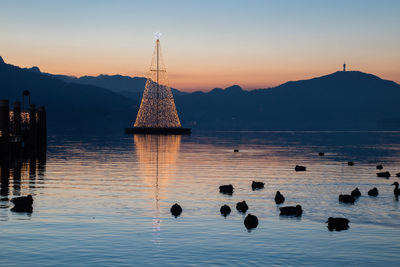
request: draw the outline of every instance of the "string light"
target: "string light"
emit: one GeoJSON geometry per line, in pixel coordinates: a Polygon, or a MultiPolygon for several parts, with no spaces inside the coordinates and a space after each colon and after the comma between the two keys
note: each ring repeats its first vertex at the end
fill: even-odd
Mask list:
{"type": "Polygon", "coordinates": [[[149,73],[143,94],[140,106],[134,126],[134,127],[157,128],[176,128],[181,127],[181,125],[177,112],[172,92],[169,86],[167,73],[164,64],[161,53],[160,40],[161,33],[155,33],[156,40],[156,44],[149,73]]]}

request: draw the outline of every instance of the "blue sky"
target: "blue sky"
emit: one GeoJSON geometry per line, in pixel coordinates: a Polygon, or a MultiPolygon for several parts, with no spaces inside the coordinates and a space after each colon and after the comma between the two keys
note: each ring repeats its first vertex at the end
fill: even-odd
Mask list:
{"type": "Polygon", "coordinates": [[[133,76],[145,76],[151,60],[154,43],[153,33],[159,31],[163,33],[161,40],[164,57],[172,86],[187,90],[201,89],[205,90],[237,84],[249,89],[276,85],[286,81],[309,78],[334,72],[346,61],[350,69],[360,70],[400,82],[400,1],[175,1],[2,1],[0,3],[0,55],[9,63],[22,66],[38,65],[42,71],[74,75],[121,74],[133,76]]]}

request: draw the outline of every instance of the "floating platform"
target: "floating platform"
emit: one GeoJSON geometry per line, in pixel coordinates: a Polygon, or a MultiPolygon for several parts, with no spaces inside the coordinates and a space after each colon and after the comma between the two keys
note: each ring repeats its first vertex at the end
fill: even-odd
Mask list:
{"type": "Polygon", "coordinates": [[[191,128],[184,128],[178,127],[170,128],[140,127],[134,127],[132,128],[125,128],[125,133],[128,134],[148,134],[169,135],[190,135],[191,133],[191,128]]]}

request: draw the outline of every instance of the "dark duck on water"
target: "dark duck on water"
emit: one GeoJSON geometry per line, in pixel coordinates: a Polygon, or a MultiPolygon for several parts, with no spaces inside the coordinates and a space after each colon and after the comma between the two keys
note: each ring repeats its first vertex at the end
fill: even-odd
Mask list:
{"type": "Polygon", "coordinates": [[[258,225],[258,218],[255,216],[251,214],[248,214],[245,219],[244,222],[245,227],[249,230],[257,227],[258,225]]]}
{"type": "Polygon", "coordinates": [[[221,215],[225,216],[224,217],[228,216],[231,212],[231,208],[227,205],[223,205],[222,207],[221,205],[220,211],[221,215]]]}
{"type": "Polygon", "coordinates": [[[248,214],[244,220],[244,226],[246,226],[247,230],[250,230],[257,227],[258,223],[258,219],[257,216],[256,216],[249,214],[248,214]]]}
{"type": "Polygon", "coordinates": [[[350,221],[346,218],[342,218],[336,217],[338,218],[329,217],[327,223],[328,223],[328,227],[329,231],[333,231],[333,230],[337,231],[346,230],[349,228],[349,225],[348,225],[350,221]]]}
{"type": "Polygon", "coordinates": [[[368,193],[369,196],[374,196],[374,197],[378,196],[379,193],[377,188],[375,186],[374,188],[369,190],[368,193]]]}
{"type": "Polygon", "coordinates": [[[265,183],[261,182],[252,181],[252,189],[253,191],[257,189],[262,189],[264,188],[264,184],[265,183]]]}
{"type": "Polygon", "coordinates": [[[377,173],[377,177],[389,178],[391,176],[390,172],[386,171],[387,172],[381,172],[377,173]]]}
{"type": "Polygon", "coordinates": [[[242,202],[238,202],[236,205],[236,208],[239,212],[244,213],[248,210],[248,206],[246,202],[243,200],[242,202]]]}
{"type": "Polygon", "coordinates": [[[180,205],[176,203],[171,207],[170,211],[172,215],[176,217],[180,216],[181,212],[182,214],[182,209],[180,205]]]}
{"type": "Polygon", "coordinates": [[[301,216],[303,211],[301,205],[297,205],[294,207],[295,206],[291,206],[281,207],[280,210],[280,215],[293,216],[301,216]]]}
{"type": "Polygon", "coordinates": [[[277,191],[274,199],[276,204],[279,204],[277,205],[284,203],[285,199],[284,196],[279,192],[281,191],[277,191]]]}
{"type": "Polygon", "coordinates": [[[14,205],[14,207],[12,209],[12,211],[21,212],[32,212],[33,199],[32,195],[30,195],[26,196],[18,197],[11,199],[11,201],[14,205]]]}
{"type": "Polygon", "coordinates": [[[219,188],[220,193],[225,194],[227,194],[232,195],[234,190],[233,186],[230,184],[228,185],[221,185],[219,188]]]}
{"type": "Polygon", "coordinates": [[[297,165],[295,167],[295,171],[306,171],[306,167],[305,166],[297,165]]]}
{"type": "Polygon", "coordinates": [[[361,192],[359,190],[357,186],[351,193],[351,196],[356,197],[356,198],[361,196],[361,192]]]}
{"type": "Polygon", "coordinates": [[[400,194],[399,184],[397,181],[392,184],[393,185],[395,186],[394,193],[394,194],[397,198],[400,194]]]}
{"type": "Polygon", "coordinates": [[[345,195],[341,194],[340,196],[339,194],[339,202],[346,203],[354,203],[355,201],[355,200],[354,196],[350,195],[345,195]]]}

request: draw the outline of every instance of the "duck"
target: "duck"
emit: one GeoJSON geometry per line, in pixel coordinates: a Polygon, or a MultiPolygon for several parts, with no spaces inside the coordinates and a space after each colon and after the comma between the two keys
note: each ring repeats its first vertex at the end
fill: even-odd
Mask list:
{"type": "Polygon", "coordinates": [[[14,205],[14,206],[12,209],[12,211],[21,212],[32,212],[33,199],[32,195],[27,195],[29,196],[23,196],[14,198],[10,200],[14,205]]]}
{"type": "Polygon", "coordinates": [[[220,193],[227,194],[228,194],[232,195],[234,190],[233,186],[230,184],[228,185],[221,185],[219,188],[220,193]]]}
{"type": "Polygon", "coordinates": [[[394,193],[394,194],[397,198],[400,194],[399,184],[397,181],[392,184],[393,185],[395,186],[394,193]]]}
{"type": "Polygon", "coordinates": [[[376,169],[381,170],[383,169],[383,165],[381,164],[380,164],[376,166],[376,169]]]}
{"type": "Polygon", "coordinates": [[[239,149],[234,149],[234,152],[239,152],[239,149]]]}
{"type": "Polygon", "coordinates": [[[337,231],[346,230],[349,228],[349,225],[348,225],[350,221],[346,218],[342,218],[338,217],[337,218],[329,217],[327,223],[328,223],[328,227],[329,231],[333,231],[333,230],[337,231]]]}
{"type": "Polygon", "coordinates": [[[275,196],[275,200],[274,198],[276,204],[279,204],[277,205],[284,203],[285,199],[284,196],[279,192],[281,191],[277,191],[275,196]]]}
{"type": "Polygon", "coordinates": [[[253,191],[257,189],[262,189],[264,188],[264,184],[265,183],[261,182],[252,181],[252,189],[253,191]]]}
{"type": "Polygon", "coordinates": [[[231,209],[228,205],[224,204],[226,205],[221,206],[220,211],[221,214],[225,217],[231,213],[231,209]]]}
{"type": "Polygon", "coordinates": [[[340,196],[339,194],[339,202],[348,203],[354,203],[355,201],[355,200],[354,196],[350,195],[341,194],[340,196]]]}
{"type": "Polygon", "coordinates": [[[323,152],[319,152],[318,155],[320,156],[324,156],[325,153],[323,152]]]}
{"type": "Polygon", "coordinates": [[[297,165],[295,167],[295,171],[306,171],[306,167],[305,166],[297,165]]]}
{"type": "Polygon", "coordinates": [[[245,227],[249,230],[257,227],[258,225],[258,219],[255,215],[249,214],[248,214],[245,219],[244,222],[245,227]]]}
{"type": "Polygon", "coordinates": [[[170,209],[171,214],[176,217],[180,216],[180,215],[182,212],[182,208],[179,204],[175,203],[170,209]]]}
{"type": "Polygon", "coordinates": [[[379,193],[377,188],[375,186],[374,188],[369,190],[368,193],[369,196],[378,196],[379,193]]]}
{"type": "Polygon", "coordinates": [[[350,161],[348,162],[348,166],[354,166],[354,162],[350,161]]]}
{"type": "Polygon", "coordinates": [[[361,196],[361,192],[359,190],[357,186],[351,193],[351,196],[356,197],[360,197],[361,196]]]}
{"type": "Polygon", "coordinates": [[[281,207],[280,210],[280,215],[293,216],[301,216],[303,211],[301,205],[297,205],[294,207],[295,206],[291,206],[281,207]]]}
{"type": "Polygon", "coordinates": [[[395,175],[398,177],[400,177],[400,172],[395,175]]]}
{"type": "Polygon", "coordinates": [[[239,212],[244,213],[248,210],[248,206],[246,202],[243,200],[242,202],[238,202],[236,205],[236,208],[239,212]]]}
{"type": "Polygon", "coordinates": [[[388,178],[391,176],[390,172],[386,171],[387,172],[381,172],[377,173],[377,177],[381,177],[388,178]]]}

